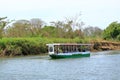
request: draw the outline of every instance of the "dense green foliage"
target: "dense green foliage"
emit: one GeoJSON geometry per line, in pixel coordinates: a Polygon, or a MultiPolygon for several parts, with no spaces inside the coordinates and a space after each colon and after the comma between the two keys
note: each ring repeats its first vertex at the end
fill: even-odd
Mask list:
{"type": "Polygon", "coordinates": [[[4,38],[0,40],[0,56],[10,56],[25,55],[32,55],[44,53],[47,53],[47,48],[46,44],[51,43],[84,43],[88,42],[88,40],[84,40],[76,38],[77,39],[71,39],[55,38],[43,38],[35,37],[33,38],[4,38]]]}
{"type": "Polygon", "coordinates": [[[120,40],[120,23],[116,22],[112,22],[104,31],[103,34],[103,38],[106,39],[116,40],[120,40]]]}

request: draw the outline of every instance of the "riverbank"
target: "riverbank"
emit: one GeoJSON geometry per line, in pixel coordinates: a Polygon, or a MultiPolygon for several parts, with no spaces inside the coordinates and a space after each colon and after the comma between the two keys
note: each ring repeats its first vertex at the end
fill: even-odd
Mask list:
{"type": "Polygon", "coordinates": [[[34,55],[43,54],[47,53],[47,48],[46,44],[51,43],[83,43],[83,40],[76,38],[77,39],[72,39],[56,38],[45,38],[36,37],[32,38],[6,38],[0,39],[0,55],[1,57],[6,56],[19,56],[34,55]]]}
{"type": "Polygon", "coordinates": [[[36,38],[4,38],[0,40],[0,57],[8,56],[10,57],[15,56],[19,56],[34,55],[38,55],[47,53],[47,48],[46,44],[51,43],[89,43],[93,44],[92,49],[90,50],[95,51],[110,50],[120,50],[120,43],[118,42],[103,41],[99,41],[95,40],[97,41],[90,39],[92,40],[84,39],[78,39],[80,38],[72,39],[56,38],[40,38],[36,37],[38,38],[34,37],[36,38]]]}
{"type": "Polygon", "coordinates": [[[96,42],[91,42],[94,44],[93,49],[94,50],[100,51],[101,49],[102,51],[109,50],[120,50],[120,42],[116,42],[108,41],[94,41],[96,42]]]}

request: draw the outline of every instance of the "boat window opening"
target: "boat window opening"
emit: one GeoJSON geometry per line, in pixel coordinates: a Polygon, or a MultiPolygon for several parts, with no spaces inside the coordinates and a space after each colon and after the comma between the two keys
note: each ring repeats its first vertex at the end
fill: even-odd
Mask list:
{"type": "Polygon", "coordinates": [[[83,45],[81,46],[80,44],[79,51],[81,52],[85,52],[85,46],[83,45]]]}
{"type": "Polygon", "coordinates": [[[78,52],[81,52],[81,46],[77,46],[78,50],[78,52]]]}
{"type": "Polygon", "coordinates": [[[88,46],[90,45],[86,46],[86,51],[90,51],[90,46],[88,46]]]}
{"type": "Polygon", "coordinates": [[[72,45],[72,52],[74,52],[74,45],[72,45]]]}
{"type": "Polygon", "coordinates": [[[69,52],[71,52],[71,46],[69,46],[69,52]]]}
{"type": "Polygon", "coordinates": [[[73,52],[76,52],[75,46],[73,44],[73,52]]]}
{"type": "Polygon", "coordinates": [[[61,45],[60,49],[62,53],[65,53],[65,46],[63,45],[61,45]]]}
{"type": "Polygon", "coordinates": [[[71,45],[71,52],[73,52],[73,45],[71,45]]]}
{"type": "Polygon", "coordinates": [[[70,52],[72,52],[72,48],[71,47],[73,46],[70,46],[70,52]]]}
{"type": "Polygon", "coordinates": [[[80,47],[82,47],[82,52],[85,52],[85,46],[84,45],[80,47]]]}
{"type": "Polygon", "coordinates": [[[78,52],[78,48],[79,47],[75,46],[76,52],[78,52]]]}
{"type": "Polygon", "coordinates": [[[65,53],[65,45],[63,45],[62,48],[63,53],[65,53]]]}
{"type": "Polygon", "coordinates": [[[54,52],[57,53],[58,53],[58,46],[57,45],[55,46],[54,44],[54,52]]]}
{"type": "Polygon", "coordinates": [[[70,46],[68,46],[68,52],[70,52],[70,46]]]}
{"type": "Polygon", "coordinates": [[[53,52],[53,47],[49,47],[49,52],[53,52]]]}
{"type": "Polygon", "coordinates": [[[66,46],[64,44],[64,53],[66,53],[66,46]]]}
{"type": "Polygon", "coordinates": [[[69,51],[69,46],[67,46],[67,54],[69,51]]]}
{"type": "Polygon", "coordinates": [[[58,53],[63,53],[63,51],[62,46],[59,46],[58,51],[58,53]]]}
{"type": "Polygon", "coordinates": [[[67,53],[68,51],[67,45],[63,45],[63,53],[67,53]]]}
{"type": "Polygon", "coordinates": [[[64,53],[64,45],[61,45],[61,52],[64,53]]]}

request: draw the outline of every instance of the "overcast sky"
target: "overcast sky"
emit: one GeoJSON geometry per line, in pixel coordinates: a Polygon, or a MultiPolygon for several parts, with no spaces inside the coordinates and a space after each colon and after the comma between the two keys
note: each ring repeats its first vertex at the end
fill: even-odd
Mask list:
{"type": "Polygon", "coordinates": [[[46,22],[56,21],[59,20],[64,20],[66,16],[67,17],[75,16],[75,15],[80,13],[81,11],[81,19],[86,25],[97,26],[103,29],[105,29],[111,22],[116,21],[120,22],[120,0],[0,0],[0,17],[2,17],[7,16],[9,20],[10,18],[11,20],[14,19],[16,20],[21,19],[28,19],[28,20],[32,18],[39,18],[46,22]]]}

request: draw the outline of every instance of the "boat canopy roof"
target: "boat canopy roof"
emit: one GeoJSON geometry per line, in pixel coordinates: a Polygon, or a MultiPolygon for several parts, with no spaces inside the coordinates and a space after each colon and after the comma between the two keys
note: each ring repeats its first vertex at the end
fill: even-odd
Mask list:
{"type": "Polygon", "coordinates": [[[50,45],[55,46],[59,46],[57,45],[61,46],[59,45],[70,46],[74,46],[72,45],[81,46],[91,46],[93,44],[84,44],[72,43],[55,43],[51,44],[45,44],[48,46],[52,46],[50,45]]]}

